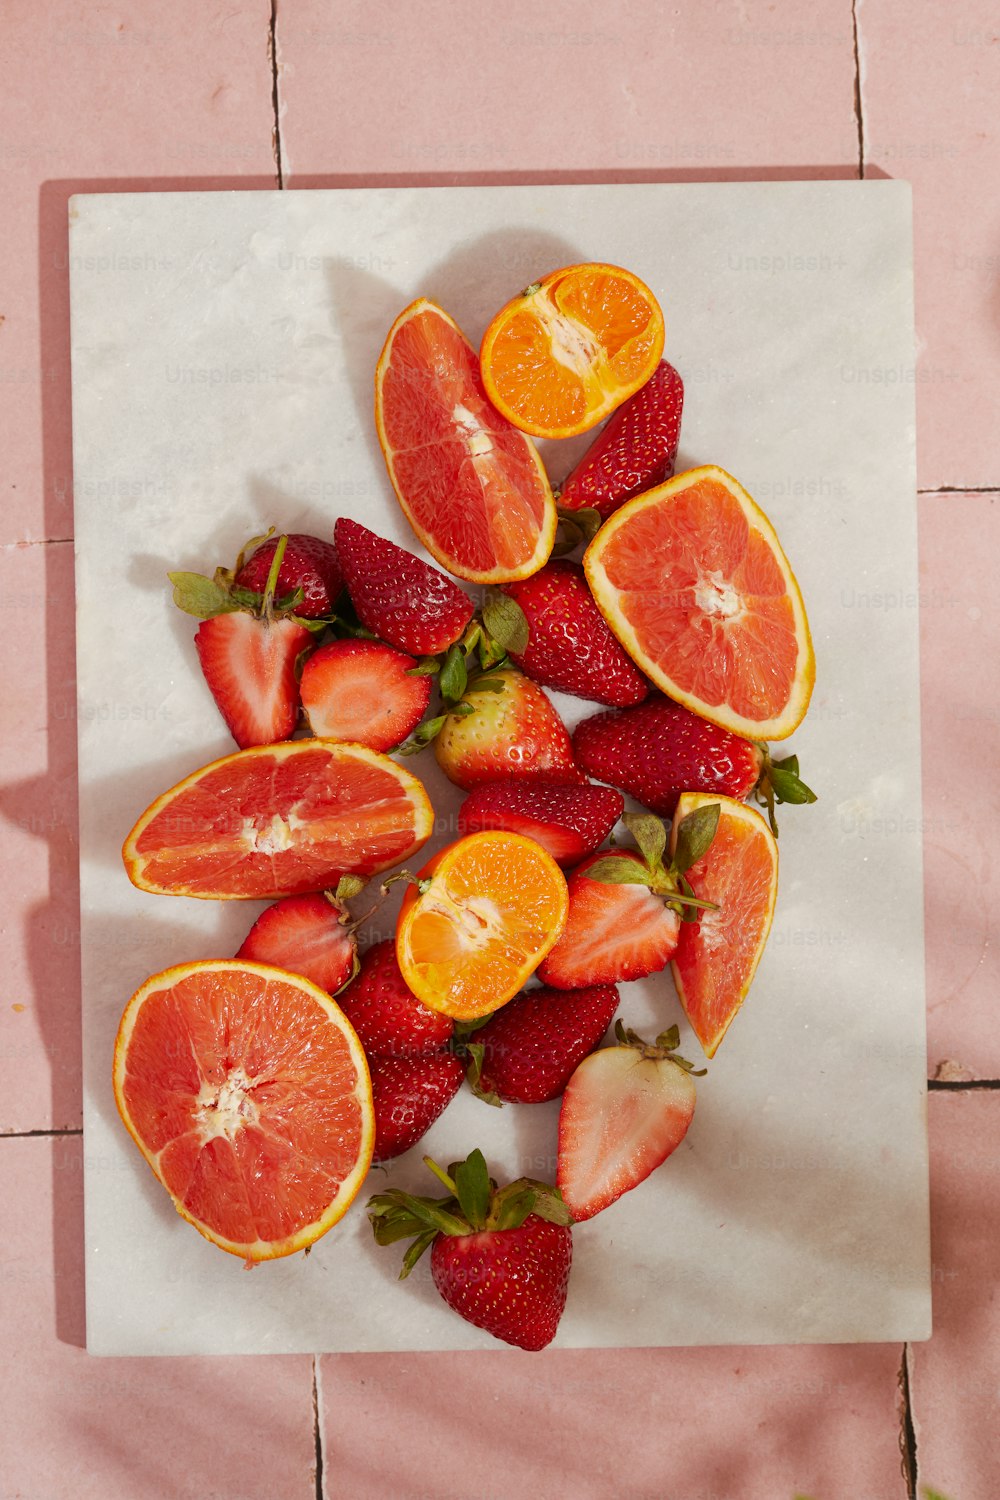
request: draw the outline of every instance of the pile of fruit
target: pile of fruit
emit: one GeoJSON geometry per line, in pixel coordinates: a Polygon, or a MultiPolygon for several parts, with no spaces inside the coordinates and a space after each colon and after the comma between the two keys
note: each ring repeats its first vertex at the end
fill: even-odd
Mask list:
{"type": "Polygon", "coordinates": [[[326,538],[272,531],[249,542],[232,569],[171,575],[176,605],[201,620],[193,643],[207,684],[239,750],[186,776],[142,813],[123,846],[125,870],[143,892],[269,902],[234,956],[181,964],[147,980],[127,1005],[116,1040],[113,1087],[124,1123],[180,1213],[216,1245],[252,1263],[306,1249],[349,1209],[370,1169],[413,1148],[465,1083],[489,1105],[559,1101],[556,1183],[524,1179],[499,1187],[478,1148],[446,1169],[425,1157],[445,1196],[379,1191],[367,1206],[378,1244],[409,1238],[402,1275],[430,1248],[433,1283],[460,1315],[506,1342],[539,1349],[553,1339],[567,1294],[573,1226],[599,1215],[676,1151],[695,1113],[695,1069],[680,1055],[677,1025],[646,1041],[617,1016],[620,984],[672,967],[676,993],[704,1055],[711,1060],[748,992],[769,932],[777,889],[776,803],[814,801],[793,756],[772,760],[766,742],[790,736],[807,710],[815,668],[802,597],[772,526],[740,484],[716,466],[673,475],[684,399],[681,377],[663,358],[663,316],[651,290],[627,270],[594,263],[560,270],[529,287],[492,318],[478,355],[443,309],[419,299],[391,327],[375,374],[377,431],[398,502],[435,566],[343,515],[326,538]],[[422,752],[463,792],[455,839],[415,872],[405,867],[434,831],[434,812],[415,766],[422,752]],[[533,439],[579,435],[605,425],[555,495],[533,439]],[[392,882],[406,883],[394,938],[364,945],[364,924],[392,882]],[[570,734],[545,689],[600,705],[570,734]]]}

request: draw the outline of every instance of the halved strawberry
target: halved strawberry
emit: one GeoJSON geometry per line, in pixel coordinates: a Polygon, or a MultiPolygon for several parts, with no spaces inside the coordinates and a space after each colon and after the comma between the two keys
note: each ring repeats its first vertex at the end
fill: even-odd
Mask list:
{"type": "Polygon", "coordinates": [[[622,814],[624,803],[620,793],[609,787],[556,785],[541,781],[511,780],[486,782],[474,788],[463,802],[458,815],[458,830],[461,835],[495,828],[532,837],[564,867],[575,865],[604,841],[622,814]]]}
{"type": "MultiPolygon", "coordinates": [[[[286,546],[276,581],[275,592],[278,598],[294,595],[296,590],[301,590],[301,597],[293,606],[300,617],[310,619],[330,616],[343,586],[343,577],[336,549],[333,543],[308,534],[287,532],[286,546]]],[[[253,549],[245,560],[245,548],[234,572],[234,583],[239,588],[263,595],[266,589],[272,563],[280,538],[272,535],[262,540],[259,545],[247,544],[253,549]]]]}
{"type": "Polygon", "coordinates": [[[266,908],[251,928],[235,956],[288,970],[304,976],[332,995],[349,981],[358,968],[356,941],[350,915],[345,906],[331,893],[313,893],[284,898],[266,908]]]}
{"type": "Polygon", "coordinates": [[[335,541],[350,598],[361,624],[379,638],[417,656],[438,654],[460,638],[473,616],[473,601],[452,579],[406,550],[347,517],[339,517],[335,524],[335,541]]]}
{"type": "Polygon", "coordinates": [[[410,1149],[428,1131],[457,1093],[465,1073],[461,1060],[454,1053],[441,1051],[429,1056],[404,1057],[368,1056],[372,1087],[376,1129],[373,1159],[376,1163],[391,1159],[410,1149]]]}
{"type": "Polygon", "coordinates": [[[537,1103],[560,1096],[575,1068],[600,1042],[619,1004],[619,993],[613,985],[569,991],[538,987],[525,991],[468,1036],[464,1044],[471,1060],[467,1076],[474,1092],[491,1102],[537,1103]]]}
{"type": "Polygon", "coordinates": [[[690,1063],[674,1054],[680,1037],[676,1025],[658,1037],[655,1044],[647,1044],[619,1022],[615,1025],[619,1045],[594,1051],[580,1063],[566,1086],[559,1114],[557,1184],[575,1222],[584,1221],[597,1214],[641,1182],[670,1156],[686,1135],[694,1114],[696,1094],[690,1063]]]}
{"type": "Polygon", "coordinates": [[[599,851],[580,864],[568,877],[569,911],[563,934],[536,971],[540,981],[563,990],[637,979],[666,967],[677,946],[682,918],[687,909],[705,905],[692,897],[683,872],[709,848],[718,822],[719,804],[701,808],[680,826],[674,858],[667,867],[663,865],[667,833],[659,820],[647,815],[625,814],[624,822],[636,838],[639,848],[599,851]]]}
{"type": "Polygon", "coordinates": [[[431,1055],[441,1050],[452,1038],[454,1023],[451,1017],[429,1009],[410,991],[399,968],[394,938],[372,945],[362,956],[358,976],[338,998],[338,1002],[356,1031],[366,1054],[405,1058],[431,1055]]]}
{"type": "Polygon", "coordinates": [[[359,639],[341,639],[322,646],[305,662],[299,687],[303,706],[314,734],[337,740],[361,743],[376,751],[388,751],[402,743],[421,720],[429,704],[432,688],[429,676],[411,674],[418,664],[414,658],[383,642],[359,639]]]}
{"type": "Polygon", "coordinates": [[[299,693],[295,673],[296,660],[312,643],[311,631],[292,618],[265,619],[241,610],[219,614],[203,620],[194,638],[203,674],[226,723],[240,749],[289,739],[297,725],[299,710],[299,693]]]}
{"type": "Polygon", "coordinates": [[[594,509],[605,519],[634,495],[666,480],[672,474],[679,442],[684,392],[680,374],[666,361],[661,361],[650,380],[615,412],[561,487],[557,499],[562,510],[594,509]]]}

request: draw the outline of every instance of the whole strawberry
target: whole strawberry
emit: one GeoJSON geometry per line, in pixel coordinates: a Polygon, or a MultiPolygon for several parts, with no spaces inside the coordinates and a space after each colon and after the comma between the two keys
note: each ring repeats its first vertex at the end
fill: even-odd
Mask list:
{"type": "Polygon", "coordinates": [[[463,634],[473,615],[473,601],[451,578],[399,546],[345,516],[335,521],[335,540],[349,595],[361,625],[376,636],[413,656],[434,655],[447,649],[463,634]]]}
{"type": "Polygon", "coordinates": [[[483,782],[509,777],[538,778],[552,782],[581,783],[586,779],[574,764],[569,733],[549,699],[535,683],[510,667],[471,680],[461,701],[444,717],[433,741],[435,758],[444,773],[455,785],[467,790],[483,782]]]}
{"type": "Polygon", "coordinates": [[[667,362],[662,360],[648,383],[618,408],[561,488],[557,499],[562,510],[594,509],[604,519],[637,494],[671,477],[679,443],[684,391],[680,374],[667,362]]]}
{"type": "Polygon", "coordinates": [[[512,779],[486,782],[475,787],[464,800],[458,813],[458,830],[461,835],[491,829],[513,832],[532,838],[544,847],[562,867],[575,865],[603,843],[622,814],[624,803],[620,793],[608,786],[550,784],[544,780],[512,779]]]}
{"type": "Polygon", "coordinates": [[[546,564],[539,572],[522,581],[502,585],[502,591],[520,607],[528,624],[528,643],[522,651],[510,651],[511,659],[524,673],[543,686],[612,706],[638,705],[649,693],[649,684],[616,639],[593,598],[581,564],[559,558],[546,564]]]}
{"type": "Polygon", "coordinates": [[[600,713],[580,722],[573,733],[573,753],[579,765],[588,775],[622,789],[659,816],[671,816],[682,791],[693,791],[724,795],[744,801],[753,792],[760,804],[768,807],[772,828],[776,832],[773,804],[815,802],[815,796],[799,777],[797,757],[772,762],[766,744],[746,740],[697,716],[688,709],[657,693],[640,705],[620,711],[600,713]]]}
{"type": "Polygon", "coordinates": [[[357,976],[338,998],[338,1002],[357,1033],[366,1054],[389,1058],[406,1059],[428,1056],[441,1051],[452,1038],[454,1023],[450,1017],[425,1007],[407,986],[398,965],[394,939],[387,939],[368,948],[361,958],[357,976]]]}
{"type": "Polygon", "coordinates": [[[537,1103],[554,1099],[562,1093],[575,1068],[600,1042],[620,1004],[616,987],[605,985],[570,991],[538,987],[522,993],[469,1036],[464,1046],[471,1059],[467,1076],[474,1092],[489,1102],[537,1103]]]}
{"type": "MultiPolygon", "coordinates": [[[[343,586],[343,576],[334,544],[308,534],[288,533],[283,557],[277,577],[275,591],[278,597],[293,595],[296,590],[301,590],[301,596],[293,607],[301,618],[313,619],[331,616],[343,586]]],[[[252,549],[245,561],[246,548],[234,571],[234,582],[238,588],[263,595],[267,586],[271,566],[280,537],[272,536],[255,545],[256,540],[247,545],[252,549]]]]}
{"type": "Polygon", "coordinates": [[[572,1259],[571,1218],[556,1188],[524,1177],[499,1189],[490,1177],[484,1157],[478,1149],[445,1172],[427,1156],[424,1161],[449,1191],[447,1197],[435,1200],[392,1190],[369,1199],[368,1213],[377,1243],[384,1245],[414,1236],[404,1258],[401,1279],[405,1278],[427,1248],[431,1247],[431,1270],[434,1283],[444,1301],[466,1321],[505,1342],[527,1350],[541,1350],[553,1340],[565,1305],[572,1259]]]}
{"type": "Polygon", "coordinates": [[[409,1149],[425,1135],[457,1093],[464,1076],[463,1062],[452,1052],[440,1051],[430,1055],[414,1056],[368,1056],[376,1127],[373,1161],[377,1163],[397,1157],[409,1149]]]}

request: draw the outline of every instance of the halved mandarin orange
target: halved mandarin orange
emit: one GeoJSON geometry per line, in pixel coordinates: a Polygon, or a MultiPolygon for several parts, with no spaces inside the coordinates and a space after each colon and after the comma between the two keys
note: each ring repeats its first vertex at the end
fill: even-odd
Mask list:
{"type": "Polygon", "coordinates": [[[343,1216],[359,1190],[372,1158],[375,1131],[371,1084],[364,1052],[350,1023],[330,996],[303,977],[249,961],[189,962],[150,977],[129,1001],[119,1026],[114,1053],[114,1093],[123,1122],[179,1213],[219,1248],[253,1262],[285,1256],[308,1247],[343,1216]]]}
{"type": "Polygon", "coordinates": [[[677,948],[671,961],[675,985],[685,1013],[708,1058],[713,1056],[750,988],[770,930],[777,893],[778,853],[776,841],[762,816],[742,802],[717,794],[685,793],[679,799],[672,826],[671,849],[673,853],[681,820],[701,806],[718,803],[721,809],[716,834],[708,851],[685,873],[696,896],[715,904],[719,909],[702,911],[697,923],[681,923],[677,948]]]}
{"type": "Polygon", "coordinates": [[[553,271],[506,304],[487,327],[479,354],[484,387],[495,406],[520,429],[537,437],[562,438],[588,431],[640,388],[653,375],[664,348],[664,323],[661,309],[651,290],[632,272],[606,263],[584,263],[553,271]]]}
{"type": "Polygon", "coordinates": [[[461,1020],[472,1020],[491,1013],[512,999],[561,935],[569,908],[566,879],[553,858],[539,844],[522,835],[500,831],[487,831],[466,836],[436,854],[405,893],[395,934],[398,963],[408,986],[426,1006],[461,1020]]]}
{"type": "Polygon", "coordinates": [[[785,739],[805,716],[815,679],[815,662],[807,618],[799,588],[772,524],[743,488],[719,467],[707,466],[685,472],[627,502],[600,529],[584,555],[585,572],[595,599],[610,626],[637,665],[670,697],[731,732],[754,739],[785,739]]]}
{"type": "Polygon", "coordinates": [[[245,749],[204,766],[161,795],[141,816],[122,847],[125,868],[134,885],[148,892],[212,899],[267,899],[335,887],[341,874],[369,876],[406,859],[423,846],[433,829],[433,810],[421,781],[387,756],[357,744],[308,739],[245,749]]]}
{"type": "Polygon", "coordinates": [[[557,522],[555,505],[542,461],[530,440],[492,407],[483,387],[476,353],[447,312],[423,297],[405,309],[392,326],[378,362],[375,379],[375,413],[378,436],[390,478],[403,511],[421,542],[439,563],[458,577],[482,584],[522,579],[541,568],[552,550],[557,522]]]}

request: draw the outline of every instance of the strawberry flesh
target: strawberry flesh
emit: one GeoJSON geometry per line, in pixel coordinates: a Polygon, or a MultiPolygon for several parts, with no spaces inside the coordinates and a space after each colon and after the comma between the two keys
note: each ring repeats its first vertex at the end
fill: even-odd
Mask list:
{"type": "Polygon", "coordinates": [[[683,382],[678,372],[667,362],[662,360],[650,380],[615,412],[561,487],[558,504],[565,509],[594,508],[605,519],[632,497],[672,476],[679,442],[683,404],[683,382]]]}
{"type": "Polygon", "coordinates": [[[464,800],[458,814],[458,830],[461,835],[493,829],[515,832],[534,839],[563,867],[574,865],[602,844],[622,814],[624,803],[620,793],[609,787],[556,785],[540,781],[505,780],[485,783],[474,788],[464,800]]]}
{"type": "Polygon", "coordinates": [[[205,679],[236,743],[242,748],[290,739],[298,720],[300,699],[294,670],[298,656],[313,642],[311,632],[292,618],[266,620],[246,611],[232,611],[203,620],[195,636],[195,644],[205,679]]]}
{"type": "Polygon", "coordinates": [[[619,711],[600,713],[582,721],[573,732],[573,751],[578,764],[591,776],[625,791],[659,816],[671,816],[682,791],[717,793],[744,800],[755,787],[765,759],[759,746],[713,724],[658,693],[643,704],[619,711]]]}
{"type": "Polygon", "coordinates": [[[373,1162],[379,1162],[391,1159],[410,1149],[429,1130],[456,1094],[464,1077],[464,1070],[460,1059],[452,1053],[442,1051],[430,1056],[408,1057],[368,1056],[372,1087],[376,1129],[373,1162]]]}
{"type": "Polygon", "coordinates": [[[578,697],[614,706],[636,705],[647,697],[650,685],[612,633],[592,595],[582,565],[566,559],[556,559],[523,581],[502,585],[502,591],[515,600],[527,618],[530,633],[527,649],[510,655],[517,666],[537,683],[578,697]]]}
{"type": "Polygon", "coordinates": [[[275,966],[302,975],[332,995],[350,978],[356,962],[356,944],[354,935],[342,921],[342,910],[319,892],[285,898],[268,907],[254,923],[235,957],[275,966]]]}
{"type": "Polygon", "coordinates": [[[507,1343],[532,1351],[545,1347],[554,1338],[566,1300],[572,1257],[572,1229],[530,1214],[517,1229],[484,1230],[464,1236],[438,1235],[431,1248],[431,1269],[434,1283],[445,1302],[467,1321],[507,1343]]]}
{"type": "Polygon", "coordinates": [[[380,752],[391,750],[403,742],[421,720],[429,704],[432,688],[429,675],[408,675],[417,665],[415,658],[379,641],[343,639],[322,646],[305,662],[300,683],[301,699],[314,735],[358,743],[380,752]]]}
{"type": "Polygon", "coordinates": [[[509,1102],[532,1103],[543,1102],[559,1097],[578,1064],[599,1044],[616,1012],[620,1000],[616,987],[608,985],[569,991],[537,987],[518,996],[469,1037],[469,1042],[483,1049],[475,1090],[509,1102]]]}
{"type": "MultiPolygon", "coordinates": [[[[274,592],[277,598],[287,597],[300,587],[304,596],[294,607],[294,612],[303,618],[319,618],[329,616],[343,587],[342,571],[334,543],[307,534],[289,533],[274,592]]],[[[263,595],[267,585],[271,565],[280,537],[273,537],[262,543],[238,571],[234,581],[240,587],[263,595]]]]}
{"type": "Polygon", "coordinates": [[[452,1038],[454,1023],[449,1016],[430,1010],[410,991],[398,966],[394,940],[388,939],[371,946],[362,956],[358,976],[337,1000],[358,1035],[366,1054],[402,1058],[428,1056],[440,1051],[452,1038]]]}
{"type": "Polygon", "coordinates": [[[568,878],[569,910],[563,934],[536,971],[541,983],[561,989],[576,989],[637,979],[664,968],[677,947],[680,923],[679,915],[658,896],[641,884],[610,884],[588,879],[586,871],[599,860],[632,857],[617,851],[600,851],[583,862],[568,878]]]}
{"type": "Polygon", "coordinates": [[[445,650],[463,634],[473,615],[473,601],[451,578],[394,543],[383,538],[349,518],[341,517],[335,522],[335,538],[348,592],[361,624],[379,638],[413,655],[433,655],[445,650]]]}

